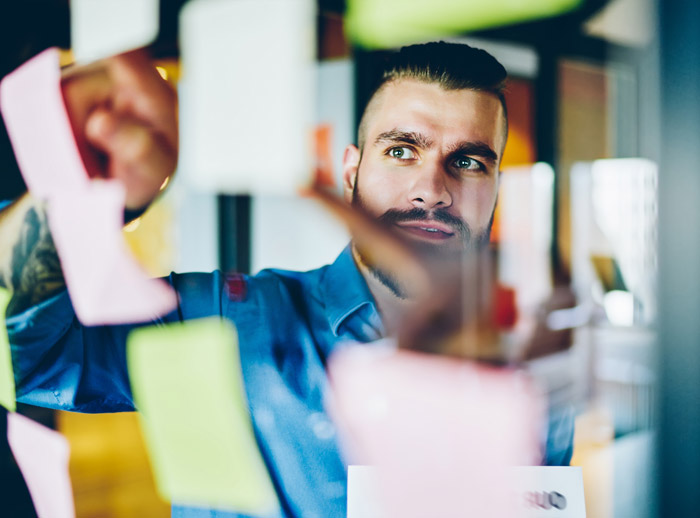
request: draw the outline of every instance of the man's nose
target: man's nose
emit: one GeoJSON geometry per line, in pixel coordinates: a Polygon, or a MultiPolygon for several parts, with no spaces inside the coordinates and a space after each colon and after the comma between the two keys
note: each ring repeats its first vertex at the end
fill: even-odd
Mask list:
{"type": "Polygon", "coordinates": [[[424,167],[416,173],[408,193],[409,201],[414,207],[426,209],[439,208],[445,208],[451,206],[452,202],[452,198],[447,185],[447,177],[446,173],[441,166],[437,166],[424,167]]]}

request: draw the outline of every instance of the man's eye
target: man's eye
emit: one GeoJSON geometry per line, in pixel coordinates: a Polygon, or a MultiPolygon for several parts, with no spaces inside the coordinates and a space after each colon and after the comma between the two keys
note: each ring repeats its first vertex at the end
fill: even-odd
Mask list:
{"type": "Polygon", "coordinates": [[[415,154],[410,148],[406,147],[394,147],[389,150],[389,154],[391,157],[403,160],[409,160],[415,158],[415,154]]]}
{"type": "Polygon", "coordinates": [[[468,157],[459,157],[454,160],[454,164],[458,169],[471,170],[483,170],[484,166],[478,161],[468,157]]]}

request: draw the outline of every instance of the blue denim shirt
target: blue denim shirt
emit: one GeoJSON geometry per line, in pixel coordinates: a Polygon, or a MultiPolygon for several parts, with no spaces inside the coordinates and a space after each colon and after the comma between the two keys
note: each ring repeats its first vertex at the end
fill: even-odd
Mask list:
{"type": "MultiPolygon", "coordinates": [[[[348,246],[333,264],[308,272],[265,270],[236,284],[246,290],[228,290],[225,276],[219,272],[208,273],[171,274],[167,280],[181,297],[176,310],[155,321],[132,325],[85,327],[76,320],[68,295],[64,293],[7,320],[18,390],[18,400],[29,404],[82,412],[110,412],[134,410],[126,363],[125,341],[128,334],[137,325],[155,325],[216,315],[232,319],[238,330],[241,363],[254,431],[280,500],[283,517],[323,518],[346,517],[346,466],[336,440],[336,431],[324,409],[323,402],[327,384],[326,360],[332,350],[347,341],[371,342],[382,337],[383,329],[379,314],[365,281],[356,266],[348,246]]],[[[550,418],[543,463],[550,465],[568,464],[572,450],[573,422],[570,412],[550,418]]],[[[173,517],[190,518],[241,516],[217,510],[187,508],[173,505],[173,517]]]]}

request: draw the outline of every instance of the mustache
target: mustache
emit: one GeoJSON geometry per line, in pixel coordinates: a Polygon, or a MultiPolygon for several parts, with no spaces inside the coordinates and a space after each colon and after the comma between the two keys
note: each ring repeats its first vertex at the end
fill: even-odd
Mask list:
{"type": "Polygon", "coordinates": [[[455,234],[460,237],[466,242],[471,238],[471,231],[468,225],[462,219],[450,214],[446,209],[438,209],[429,211],[421,208],[415,208],[408,210],[389,209],[383,215],[378,218],[380,224],[388,226],[402,222],[419,221],[435,221],[443,223],[447,225],[454,230],[455,234]]]}

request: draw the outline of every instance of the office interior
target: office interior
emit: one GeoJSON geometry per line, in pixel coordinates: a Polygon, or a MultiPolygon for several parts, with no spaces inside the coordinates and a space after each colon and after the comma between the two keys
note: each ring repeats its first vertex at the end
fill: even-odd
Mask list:
{"type": "MultiPolygon", "coordinates": [[[[700,453],[696,445],[700,436],[700,364],[698,314],[700,307],[700,238],[697,233],[700,155],[695,140],[700,124],[696,89],[700,59],[698,35],[693,23],[700,15],[700,7],[691,2],[665,2],[650,0],[582,0],[576,8],[561,14],[438,37],[483,48],[500,60],[509,73],[507,99],[510,131],[503,161],[499,203],[489,246],[498,253],[498,280],[516,293],[518,326],[548,325],[546,339],[532,341],[519,353],[527,369],[542,382],[550,399],[570,403],[576,412],[573,465],[582,467],[587,517],[695,517],[700,507],[700,453]]],[[[124,226],[123,235],[134,255],[153,277],[173,272],[221,270],[251,274],[270,267],[305,271],[332,262],[349,241],[348,230],[313,200],[290,196],[193,192],[175,173],[163,195],[145,214],[124,226]]],[[[62,433],[71,444],[70,471],[77,517],[170,516],[170,505],[158,496],[137,416],[131,413],[92,415],[45,410],[20,404],[17,410],[62,433]]],[[[314,119],[325,131],[338,190],[344,145],[354,142],[358,122],[382,57],[391,50],[366,48],[351,40],[344,29],[346,0],[317,0],[314,119]]],[[[25,0],[0,6],[0,74],[4,75],[46,47],[60,46],[65,64],[71,63],[69,1],[25,0]]],[[[159,34],[150,48],[161,75],[177,87],[181,72],[177,38],[179,10],[188,2],[160,0],[159,34]]],[[[14,199],[25,190],[4,128],[0,131],[1,199],[14,199]]]]}

